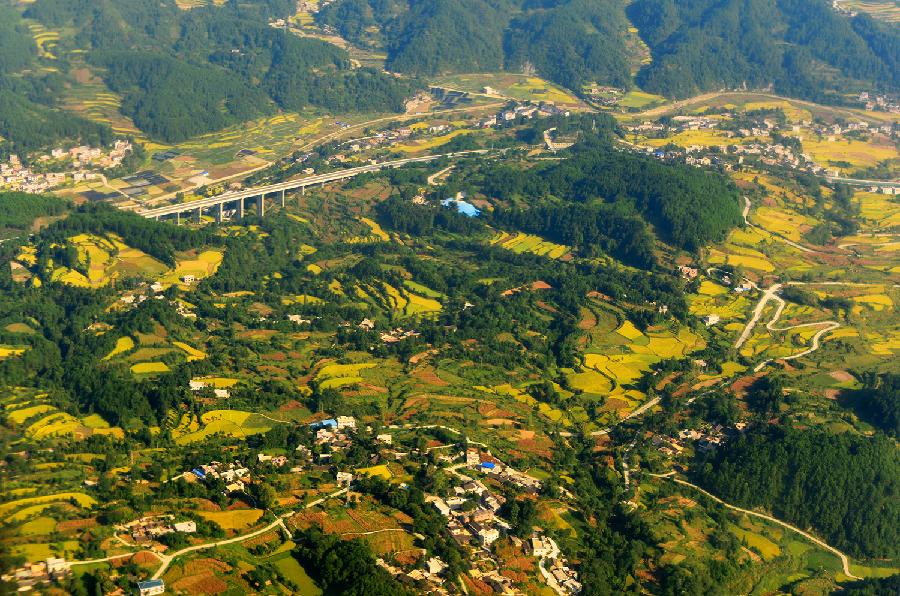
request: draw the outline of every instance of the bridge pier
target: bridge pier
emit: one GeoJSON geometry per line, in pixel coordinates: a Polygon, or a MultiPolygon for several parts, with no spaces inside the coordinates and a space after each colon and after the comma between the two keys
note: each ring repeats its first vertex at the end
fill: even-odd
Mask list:
{"type": "Polygon", "coordinates": [[[176,226],[179,226],[181,222],[181,214],[180,212],[176,212],[175,216],[176,218],[176,226]]]}
{"type": "Polygon", "coordinates": [[[198,208],[194,213],[194,222],[198,224],[202,224],[202,208],[198,208]]]}
{"type": "Polygon", "coordinates": [[[240,197],[238,200],[237,209],[237,218],[239,219],[243,219],[244,217],[244,197],[240,197]]]}
{"type": "Polygon", "coordinates": [[[215,221],[217,224],[221,224],[224,218],[224,203],[218,203],[215,208],[215,221]]]}
{"type": "Polygon", "coordinates": [[[281,192],[280,200],[280,204],[282,208],[285,207],[286,201],[286,193],[285,189],[282,189],[281,192]]]}
{"type": "Polygon", "coordinates": [[[261,218],[265,216],[265,211],[264,194],[260,194],[258,198],[257,207],[257,215],[261,218]]]}

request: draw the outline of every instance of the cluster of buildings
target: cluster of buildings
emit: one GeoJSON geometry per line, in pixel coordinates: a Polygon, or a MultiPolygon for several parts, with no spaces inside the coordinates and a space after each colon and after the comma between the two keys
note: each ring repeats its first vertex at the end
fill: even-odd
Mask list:
{"type": "Polygon", "coordinates": [[[334,418],[330,418],[313,423],[309,426],[315,431],[314,445],[318,447],[326,447],[330,450],[318,454],[319,461],[330,461],[334,452],[349,448],[352,444],[351,433],[356,431],[356,419],[351,416],[338,416],[334,418]]]}
{"type": "Polygon", "coordinates": [[[681,429],[676,437],[657,434],[651,437],[651,443],[659,452],[668,457],[675,457],[683,453],[688,443],[692,444],[696,450],[705,452],[713,450],[722,445],[730,438],[744,432],[749,425],[743,422],[739,422],[730,427],[719,424],[705,424],[697,429],[681,429]]]}
{"type": "Polygon", "coordinates": [[[174,516],[170,515],[144,517],[115,527],[117,532],[128,532],[135,544],[142,544],[176,532],[189,534],[197,531],[196,523],[192,521],[174,522],[174,516]]]}
{"type": "Polygon", "coordinates": [[[559,594],[578,594],[582,588],[576,572],[569,567],[556,544],[549,537],[536,533],[530,541],[524,541],[510,534],[512,526],[498,514],[507,499],[481,481],[477,476],[508,485],[524,492],[537,493],[541,486],[539,481],[502,463],[488,452],[483,453],[477,449],[470,448],[463,452],[441,456],[439,460],[452,465],[447,468],[458,480],[447,495],[426,495],[426,499],[447,521],[448,532],[456,543],[468,551],[472,559],[489,565],[475,565],[468,571],[471,577],[491,587],[494,592],[502,594],[518,594],[513,581],[501,573],[502,566],[493,553],[491,546],[503,536],[509,536],[514,545],[540,559],[541,573],[550,587],[559,594]],[[460,473],[462,467],[476,473],[471,476],[460,473]]]}
{"type": "Polygon", "coordinates": [[[718,166],[727,171],[748,161],[758,162],[772,166],[779,166],[823,176],[837,177],[841,174],[838,169],[817,164],[811,156],[800,149],[804,135],[814,136],[833,142],[841,135],[854,134],[879,134],[895,139],[900,137],[900,129],[891,123],[877,125],[861,121],[828,124],[808,121],[792,124],[782,124],[771,118],[762,116],[746,119],[740,114],[725,113],[710,117],[697,115],[672,117],[670,125],[647,121],[625,129],[630,132],[656,138],[686,131],[718,129],[721,136],[736,141],[714,145],[694,144],[679,148],[655,148],[628,143],[631,147],[667,161],[679,161],[696,166],[718,166]],[[734,121],[738,117],[743,120],[734,121]]]}
{"type": "Polygon", "coordinates": [[[68,150],[60,148],[53,149],[50,153],[41,155],[35,160],[41,166],[33,167],[24,165],[17,155],[10,156],[7,163],[0,164],[0,187],[12,190],[33,193],[42,193],[70,182],[78,183],[101,178],[99,170],[119,166],[127,155],[134,150],[132,144],[126,140],[118,140],[110,150],[85,146],[74,147],[68,150]]]}
{"type": "Polygon", "coordinates": [[[225,488],[225,494],[243,491],[250,480],[250,471],[239,462],[236,461],[226,465],[220,462],[213,461],[209,464],[199,466],[181,475],[184,477],[192,476],[198,480],[203,481],[207,481],[210,479],[220,479],[226,483],[225,488]]]}
{"type": "Polygon", "coordinates": [[[540,559],[539,569],[550,587],[558,594],[577,594],[581,592],[583,587],[579,581],[577,572],[569,566],[568,561],[563,557],[559,548],[555,541],[548,536],[535,532],[532,536],[528,545],[532,555],[540,559]]]}
{"type": "Polygon", "coordinates": [[[54,582],[58,582],[68,576],[71,572],[69,565],[64,558],[51,558],[39,562],[27,564],[0,577],[5,582],[16,582],[18,592],[28,592],[34,590],[42,591],[42,588],[54,582]]]}
{"type": "Polygon", "coordinates": [[[411,586],[424,593],[435,595],[446,595],[450,593],[443,587],[444,581],[442,575],[449,566],[438,557],[432,557],[424,562],[424,567],[407,571],[386,562],[380,557],[375,562],[401,583],[411,586]]]}
{"type": "Polygon", "coordinates": [[[189,388],[191,392],[196,393],[200,392],[207,388],[212,387],[213,393],[214,396],[219,399],[227,399],[230,395],[228,390],[224,388],[216,388],[211,381],[200,379],[193,379],[189,381],[189,388]]]}
{"type": "Polygon", "coordinates": [[[493,116],[482,119],[478,123],[478,128],[489,128],[517,122],[523,119],[528,120],[536,118],[543,118],[560,115],[567,117],[570,115],[570,111],[557,107],[555,104],[542,102],[538,104],[526,103],[516,103],[503,109],[493,116]]]}
{"type": "Polygon", "coordinates": [[[872,94],[868,92],[862,92],[859,96],[859,101],[864,104],[866,110],[873,111],[880,111],[894,113],[900,113],[900,98],[896,95],[876,94],[872,94]]]}

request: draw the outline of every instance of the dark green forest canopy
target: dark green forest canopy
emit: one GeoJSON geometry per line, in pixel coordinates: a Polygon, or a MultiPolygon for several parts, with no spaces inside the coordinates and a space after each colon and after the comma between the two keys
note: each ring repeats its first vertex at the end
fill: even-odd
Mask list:
{"type": "Polygon", "coordinates": [[[895,90],[900,84],[900,33],[896,27],[878,23],[865,14],[850,18],[837,14],[825,0],[639,0],[628,7],[628,14],[652,52],[653,61],[638,74],[638,82],[646,90],[680,98],[724,87],[734,88],[745,85],[754,88],[772,86],[777,92],[821,101],[837,101],[848,85],[860,81],[871,87],[895,90]]]}
{"type": "Polygon", "coordinates": [[[699,456],[692,466],[692,475],[699,484],[726,501],[745,507],[763,507],[777,517],[803,528],[812,527],[828,543],[854,556],[897,556],[900,543],[900,503],[897,499],[900,477],[900,456],[893,442],[881,435],[871,438],[846,434],[838,435],[819,430],[797,430],[787,427],[774,426],[753,429],[707,456],[699,456]]]}
{"type": "Polygon", "coordinates": [[[640,0],[631,4],[612,0],[561,0],[557,2],[523,2],[519,0],[446,0],[440,3],[408,0],[337,0],[318,14],[319,22],[334,27],[349,40],[363,46],[382,46],[388,50],[388,66],[394,70],[429,75],[451,72],[489,71],[504,68],[515,73],[533,68],[538,74],[577,91],[588,81],[627,87],[631,84],[630,69],[637,55],[624,34],[632,21],[651,50],[653,61],[638,74],[638,82],[648,90],[677,98],[722,88],[773,86],[779,92],[822,101],[839,101],[847,86],[896,89],[900,81],[900,35],[896,27],[879,23],[863,13],[851,19],[835,12],[826,0],[640,0]]]}
{"type": "Polygon", "coordinates": [[[535,3],[518,0],[445,0],[440,2],[400,0],[338,0],[321,11],[317,17],[320,23],[334,27],[347,39],[364,47],[382,45],[388,51],[388,67],[395,71],[425,75],[455,72],[486,72],[504,69],[517,73],[532,68],[540,75],[576,90],[586,83],[594,80],[626,87],[630,85],[629,52],[624,43],[624,34],[628,26],[622,3],[617,0],[567,0],[535,3]]]}
{"type": "Polygon", "coordinates": [[[498,209],[492,217],[500,224],[510,225],[530,232],[545,234],[557,241],[583,246],[594,238],[605,237],[614,242],[601,248],[628,262],[645,268],[652,263],[652,245],[647,245],[650,238],[641,221],[649,223],[662,239],[686,250],[694,251],[711,242],[722,240],[728,231],[740,223],[739,196],[736,188],[727,178],[711,172],[676,164],[664,164],[650,157],[618,151],[607,142],[581,142],[575,149],[575,155],[559,162],[525,169],[501,163],[484,167],[477,174],[476,183],[487,196],[524,205],[531,199],[556,199],[557,203],[544,204],[539,208],[498,209]]]}
{"type": "Polygon", "coordinates": [[[269,18],[288,16],[294,9],[290,3],[272,0],[180,10],[173,0],[112,0],[63,2],[59,0],[37,0],[25,13],[48,27],[75,29],[74,38],[61,41],[66,50],[86,49],[88,62],[99,68],[108,86],[123,95],[122,111],[153,138],[174,142],[274,112],[278,109],[297,110],[312,105],[335,111],[401,111],[404,99],[420,86],[415,81],[397,79],[371,69],[353,69],[345,51],[323,41],[300,37],[268,26],[269,18]]]}

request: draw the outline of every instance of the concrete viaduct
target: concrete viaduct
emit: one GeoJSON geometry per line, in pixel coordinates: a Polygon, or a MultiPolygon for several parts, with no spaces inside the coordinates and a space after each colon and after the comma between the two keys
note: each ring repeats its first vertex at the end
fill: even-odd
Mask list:
{"type": "Polygon", "coordinates": [[[183,214],[193,217],[194,221],[199,223],[205,210],[211,210],[218,224],[223,220],[227,204],[233,204],[237,218],[244,217],[247,199],[251,199],[256,208],[257,215],[261,217],[265,215],[265,198],[270,195],[275,195],[283,208],[285,204],[285,192],[300,189],[303,193],[307,187],[317,185],[323,186],[327,183],[349,179],[361,174],[379,171],[383,169],[400,167],[407,164],[432,161],[443,158],[449,158],[466,155],[487,153],[487,150],[471,150],[444,154],[401,159],[336,171],[271,185],[232,191],[186,203],[175,204],[137,212],[142,216],[149,219],[173,218],[179,224],[183,214]]]}

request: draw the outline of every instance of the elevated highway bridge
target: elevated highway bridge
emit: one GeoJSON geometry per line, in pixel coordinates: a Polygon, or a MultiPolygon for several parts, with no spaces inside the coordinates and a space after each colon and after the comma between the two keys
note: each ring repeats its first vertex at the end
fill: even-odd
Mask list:
{"type": "Polygon", "coordinates": [[[488,153],[488,150],[470,150],[451,153],[401,159],[372,164],[320,174],[275,184],[232,191],[186,203],[173,204],[136,212],[141,216],[154,220],[172,219],[179,224],[183,215],[199,223],[205,211],[211,211],[217,223],[223,220],[226,209],[233,210],[238,219],[244,216],[248,199],[255,208],[258,216],[263,217],[266,212],[266,198],[273,194],[283,208],[287,191],[304,190],[308,187],[349,179],[362,174],[375,172],[388,168],[397,168],[408,164],[433,161],[441,159],[488,153]]]}

